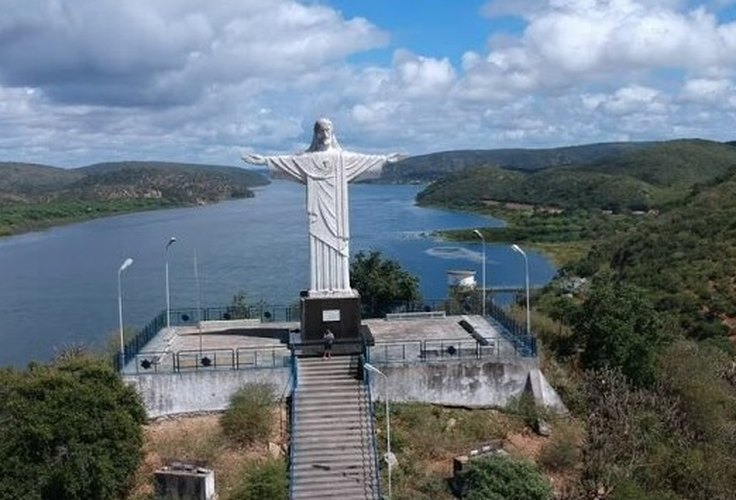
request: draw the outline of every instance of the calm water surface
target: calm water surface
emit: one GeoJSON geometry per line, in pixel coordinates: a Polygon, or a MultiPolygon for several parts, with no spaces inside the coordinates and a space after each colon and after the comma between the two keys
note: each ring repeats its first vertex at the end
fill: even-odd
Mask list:
{"type": "MultiPolygon", "coordinates": [[[[303,186],[283,180],[257,190],[257,197],[208,206],[123,215],[9,238],[0,238],[0,365],[22,366],[32,359],[48,360],[59,347],[79,343],[100,347],[118,329],[117,270],[126,257],[132,257],[135,263],[122,274],[125,326],[142,326],[165,307],[164,246],[172,235],[178,240],[169,251],[172,308],[197,306],[197,289],[193,263],[196,250],[202,306],[226,305],[237,290],[245,290],[250,300],[263,300],[274,305],[296,302],[299,291],[308,288],[308,248],[303,186]]],[[[428,232],[444,229],[501,225],[498,220],[462,213],[413,206],[419,186],[353,185],[350,189],[351,252],[376,249],[401,262],[403,268],[420,277],[423,296],[430,298],[446,297],[448,269],[476,269],[481,280],[481,245],[442,242],[431,237],[428,232]]],[[[506,245],[487,245],[487,284],[524,286],[524,261],[506,245]]],[[[531,283],[540,285],[550,280],[556,270],[543,256],[529,252],[531,283]]]]}

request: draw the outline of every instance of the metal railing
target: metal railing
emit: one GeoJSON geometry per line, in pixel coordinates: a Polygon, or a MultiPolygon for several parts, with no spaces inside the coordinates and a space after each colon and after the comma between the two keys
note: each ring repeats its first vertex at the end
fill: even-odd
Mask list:
{"type": "Polygon", "coordinates": [[[365,362],[370,362],[370,352],[366,346],[363,353],[360,357],[359,369],[362,373],[364,387],[366,388],[366,392],[369,408],[369,427],[371,446],[373,454],[373,479],[377,493],[376,498],[379,498],[381,490],[379,452],[376,438],[375,421],[376,416],[372,393],[371,382],[371,373],[365,370],[363,366],[365,362]]]}
{"type": "Polygon", "coordinates": [[[484,359],[488,358],[503,359],[511,359],[515,357],[528,357],[528,339],[497,337],[485,339],[485,345],[474,340],[443,339],[402,342],[376,342],[374,346],[370,347],[371,357],[376,363],[405,363],[409,362],[420,363],[461,359],[484,359]]]}
{"type": "Polygon", "coordinates": [[[184,350],[171,352],[161,351],[144,351],[135,355],[135,374],[216,370],[233,370],[275,368],[287,367],[289,363],[290,353],[287,346],[267,348],[243,347],[235,349],[224,348],[220,349],[184,350]]]}
{"type": "MultiPolygon", "coordinates": [[[[171,310],[171,326],[195,326],[201,321],[225,321],[243,319],[257,319],[263,323],[300,321],[300,305],[270,305],[262,303],[248,306],[229,306],[201,308],[183,308],[171,310]]],[[[514,319],[498,304],[490,300],[487,306],[487,319],[493,323],[504,337],[518,346],[519,355],[525,357],[535,357],[537,353],[536,339],[526,334],[525,326],[514,319]]],[[[391,314],[405,314],[443,312],[448,315],[480,313],[473,307],[469,308],[453,299],[433,299],[419,302],[411,302],[403,301],[394,303],[388,309],[391,314]]],[[[166,325],[166,312],[162,311],[132,338],[126,343],[124,361],[125,365],[140,354],[147,343],[157,335],[166,325]]],[[[121,370],[119,353],[115,353],[113,360],[114,366],[121,370]]],[[[366,314],[365,320],[373,317],[366,314]]]]}
{"type": "Polygon", "coordinates": [[[532,335],[527,334],[526,325],[521,323],[509,315],[503,308],[491,301],[489,301],[486,319],[497,327],[496,328],[508,341],[513,342],[519,356],[526,357],[536,357],[538,353],[537,348],[537,339],[532,335]]]}
{"type": "Polygon", "coordinates": [[[294,351],[292,349],[291,360],[292,393],[290,403],[290,432],[289,441],[290,445],[289,454],[289,496],[290,500],[294,500],[294,479],[295,473],[293,465],[296,451],[295,436],[296,423],[297,419],[296,404],[298,384],[298,368],[297,357],[294,351]]]}

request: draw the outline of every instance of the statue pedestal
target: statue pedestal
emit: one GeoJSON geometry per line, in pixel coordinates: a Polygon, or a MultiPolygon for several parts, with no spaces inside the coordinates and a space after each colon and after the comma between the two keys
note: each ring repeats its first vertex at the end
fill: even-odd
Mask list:
{"type": "Polygon", "coordinates": [[[360,296],[355,290],[350,292],[338,293],[311,293],[307,296],[301,298],[301,335],[302,341],[311,341],[322,340],[325,329],[328,328],[334,333],[336,341],[353,341],[360,342],[361,337],[360,332],[361,311],[360,296]]]}

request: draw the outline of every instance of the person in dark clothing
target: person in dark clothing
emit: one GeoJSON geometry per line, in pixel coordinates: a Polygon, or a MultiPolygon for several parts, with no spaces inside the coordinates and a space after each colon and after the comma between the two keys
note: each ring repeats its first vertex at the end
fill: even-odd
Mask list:
{"type": "Polygon", "coordinates": [[[331,359],[331,353],[333,342],[334,344],[335,337],[334,333],[327,327],[323,335],[324,348],[323,359],[331,359]]]}

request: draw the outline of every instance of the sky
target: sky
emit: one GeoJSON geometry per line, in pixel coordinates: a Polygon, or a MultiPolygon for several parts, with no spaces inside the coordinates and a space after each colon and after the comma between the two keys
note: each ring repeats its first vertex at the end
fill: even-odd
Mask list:
{"type": "Polygon", "coordinates": [[[149,160],[239,165],[243,151],[265,154],[298,152],[309,144],[313,122],[323,116],[331,118],[344,148],[364,152],[398,152],[411,155],[447,150],[561,146],[599,142],[696,137],[721,141],[736,140],[736,0],[366,0],[0,0],[0,161],[16,161],[75,167],[104,161],[149,160]]]}

